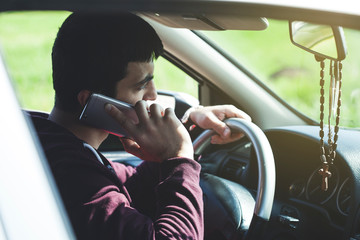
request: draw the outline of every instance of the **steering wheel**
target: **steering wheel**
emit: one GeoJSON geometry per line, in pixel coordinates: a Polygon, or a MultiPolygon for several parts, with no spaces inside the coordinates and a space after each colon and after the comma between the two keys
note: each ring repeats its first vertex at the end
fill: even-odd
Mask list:
{"type": "MultiPolygon", "coordinates": [[[[202,173],[200,183],[204,195],[205,234],[206,239],[260,239],[267,221],[270,217],[273,203],[275,190],[275,168],[274,159],[271,147],[265,135],[261,129],[251,122],[237,118],[231,118],[224,121],[233,131],[239,131],[244,133],[252,142],[257,157],[258,167],[258,184],[256,202],[251,192],[239,184],[207,173],[202,173]]],[[[210,139],[214,132],[213,130],[206,130],[193,141],[194,151],[195,155],[201,155],[206,148],[210,143],[210,139]]]]}

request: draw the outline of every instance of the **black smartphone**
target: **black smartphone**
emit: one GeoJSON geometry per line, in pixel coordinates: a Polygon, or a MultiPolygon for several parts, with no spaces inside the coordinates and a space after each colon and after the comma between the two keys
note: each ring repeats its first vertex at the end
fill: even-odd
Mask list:
{"type": "Polygon", "coordinates": [[[138,118],[134,108],[131,104],[114,99],[100,94],[92,94],[89,98],[86,105],[84,107],[79,119],[84,123],[91,126],[105,130],[111,134],[121,137],[129,137],[126,132],[119,123],[110,116],[105,110],[105,105],[109,103],[113,105],[123,112],[126,116],[130,118],[136,123],[138,123],[138,118]]]}

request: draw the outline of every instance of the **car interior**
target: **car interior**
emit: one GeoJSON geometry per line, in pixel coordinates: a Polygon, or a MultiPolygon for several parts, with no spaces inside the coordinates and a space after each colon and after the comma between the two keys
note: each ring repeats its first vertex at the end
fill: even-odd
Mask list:
{"type": "MultiPolygon", "coordinates": [[[[222,1],[153,1],[146,3],[140,1],[117,3],[112,1],[84,3],[80,1],[59,3],[42,1],[36,1],[32,4],[21,1],[6,1],[0,4],[0,25],[6,25],[6,15],[16,14],[20,11],[56,13],[60,10],[62,19],[68,12],[80,10],[125,11],[134,12],[151,24],[163,41],[165,51],[158,63],[156,77],[179,83],[168,88],[166,84],[159,82],[158,103],[174,109],[179,119],[190,106],[232,104],[250,115],[252,123],[237,119],[227,119],[226,123],[235,131],[243,131],[244,137],[235,142],[223,145],[213,145],[208,142],[213,132],[196,128],[192,135],[196,158],[202,166],[200,184],[204,193],[205,239],[264,239],[269,240],[290,239],[360,239],[360,164],[360,135],[358,119],[347,117],[348,111],[358,115],[356,103],[360,103],[360,86],[357,80],[346,86],[349,76],[347,68],[359,75],[353,68],[359,63],[360,50],[355,48],[360,26],[360,15],[323,10],[321,6],[312,8],[300,8],[262,3],[254,4],[241,1],[230,3],[222,1]],[[272,70],[273,77],[268,78],[260,71],[269,61],[281,65],[292,61],[296,58],[301,58],[308,64],[297,68],[288,68],[281,72],[272,70]],[[281,80],[293,88],[312,88],[310,101],[300,94],[298,98],[308,103],[307,108],[298,105],[287,97],[295,95],[290,89],[279,90],[275,87],[281,80]],[[265,37],[261,34],[279,35],[287,45],[265,37]],[[245,41],[235,34],[240,33],[243,38],[256,35],[260,40],[245,41]],[[229,39],[242,50],[228,50],[229,39]],[[287,35],[272,31],[272,25],[281,27],[287,35]],[[175,77],[165,71],[170,66],[176,69],[167,72],[182,72],[175,77]],[[350,95],[355,108],[348,109],[347,99],[350,95]],[[288,49],[295,52],[292,58],[284,57],[290,53],[288,49]],[[258,67],[252,67],[250,63],[259,63],[258,67]],[[280,57],[272,57],[274,51],[280,57]],[[308,71],[304,66],[310,66],[308,71]]],[[[11,121],[3,124],[17,124],[19,133],[9,132],[14,137],[7,141],[29,146],[29,150],[19,154],[26,154],[36,160],[18,164],[39,164],[39,181],[48,182],[43,191],[53,203],[53,214],[57,216],[53,227],[58,228],[63,224],[65,230],[58,234],[59,239],[73,238],[70,225],[43,155],[30,122],[19,112],[14,113],[11,121]],[[24,120],[15,123],[15,118],[24,120]],[[25,135],[24,139],[18,140],[21,135],[25,135]]],[[[0,72],[1,79],[10,78],[17,91],[13,94],[11,83],[0,87],[4,99],[15,103],[11,108],[41,111],[49,111],[35,102],[32,106],[21,97],[21,91],[29,91],[17,85],[22,76],[12,69],[12,63],[7,64],[13,52],[10,47],[14,42],[7,43],[1,36],[7,32],[0,27],[0,43],[3,57],[0,72]]],[[[111,135],[98,149],[110,160],[132,166],[138,166],[142,160],[126,152],[116,136],[111,135]]],[[[0,232],[6,232],[4,239],[13,233],[6,228],[12,222],[1,206],[5,193],[0,198],[0,232]]],[[[19,175],[34,176],[26,172],[20,169],[19,175]]],[[[52,95],[45,100],[52,104],[52,95]]],[[[24,218],[20,225],[28,225],[24,218]]]]}

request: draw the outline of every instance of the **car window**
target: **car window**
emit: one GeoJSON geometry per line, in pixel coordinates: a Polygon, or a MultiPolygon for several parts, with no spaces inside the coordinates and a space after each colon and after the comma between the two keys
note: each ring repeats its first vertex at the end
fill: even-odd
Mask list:
{"type": "MultiPolygon", "coordinates": [[[[62,11],[56,11],[52,12],[13,12],[0,14],[0,46],[6,62],[9,73],[13,80],[14,86],[17,91],[19,100],[23,108],[38,110],[49,112],[53,106],[54,98],[54,92],[52,88],[51,49],[58,30],[64,20],[71,13],[62,11]]],[[[158,90],[168,90],[184,92],[198,98],[198,83],[184,72],[165,59],[161,57],[155,61],[154,81],[158,90]]]]}
{"type": "Polygon", "coordinates": [[[171,63],[162,57],[160,57],[155,63],[154,77],[154,81],[157,88],[163,90],[168,90],[182,92],[189,94],[198,99],[198,90],[199,86],[198,82],[191,77],[176,66],[171,63]]]}
{"type": "MultiPolygon", "coordinates": [[[[267,86],[294,108],[318,122],[320,113],[319,107],[320,89],[319,83],[320,77],[320,64],[316,62],[313,55],[293,45],[290,40],[288,21],[269,20],[269,27],[263,31],[227,31],[223,32],[215,31],[203,31],[204,34],[213,41],[228,54],[229,54],[267,86]]],[[[356,64],[360,59],[360,49],[357,42],[360,36],[360,32],[355,30],[345,29],[345,36],[348,49],[348,54],[343,63],[342,105],[340,125],[348,127],[360,127],[360,111],[357,110],[360,103],[360,68],[356,64]]],[[[329,86],[328,68],[326,68],[326,82],[325,87],[329,86]]],[[[330,61],[326,61],[326,67],[328,67],[330,61]]]]}

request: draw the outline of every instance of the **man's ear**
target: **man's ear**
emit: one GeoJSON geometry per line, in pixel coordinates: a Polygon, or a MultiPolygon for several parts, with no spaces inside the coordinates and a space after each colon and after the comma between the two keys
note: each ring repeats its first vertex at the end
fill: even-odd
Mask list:
{"type": "Polygon", "coordinates": [[[83,108],[87,102],[88,98],[90,97],[91,93],[89,90],[82,90],[78,93],[77,97],[78,101],[83,108]]]}

